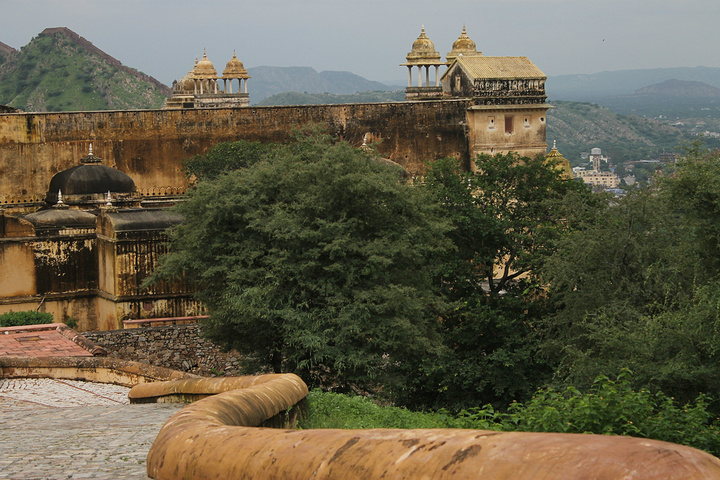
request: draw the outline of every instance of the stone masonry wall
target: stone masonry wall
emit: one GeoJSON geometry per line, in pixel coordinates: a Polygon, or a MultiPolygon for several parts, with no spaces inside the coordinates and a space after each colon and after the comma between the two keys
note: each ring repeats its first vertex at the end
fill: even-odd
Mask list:
{"type": "Polygon", "coordinates": [[[220,347],[202,336],[202,328],[200,324],[189,324],[138,328],[107,331],[83,332],[83,336],[106,349],[109,357],[136,361],[206,376],[215,375],[240,375],[238,352],[222,352],[220,347]]]}
{"type": "Polygon", "coordinates": [[[446,100],[442,101],[360,104],[204,109],[31,113],[0,113],[0,207],[43,201],[53,174],[78,164],[92,143],[94,155],[102,158],[104,164],[118,169],[131,176],[142,195],[182,194],[188,182],[182,167],[182,160],[203,153],[218,142],[243,140],[284,143],[292,140],[293,130],[312,124],[324,126],[329,133],[358,147],[365,141],[376,144],[381,155],[400,164],[413,174],[422,175],[427,161],[445,157],[455,157],[469,163],[470,149],[467,132],[467,109],[472,103],[466,100],[446,100]]]}

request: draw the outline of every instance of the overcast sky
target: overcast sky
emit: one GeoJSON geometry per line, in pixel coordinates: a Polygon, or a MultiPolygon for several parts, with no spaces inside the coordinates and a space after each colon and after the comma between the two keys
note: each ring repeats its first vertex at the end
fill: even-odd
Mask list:
{"type": "Polygon", "coordinates": [[[408,71],[400,66],[423,26],[443,58],[466,25],[468,34],[485,56],[528,56],[547,76],[642,68],[693,66],[720,67],[720,0],[273,0],[0,0],[0,41],[18,49],[47,27],[68,27],[126,65],[142,71],[169,85],[186,74],[205,50],[220,73],[235,50],[246,66],[307,66],[322,70],[349,71],[369,79],[405,85],[408,71]]]}

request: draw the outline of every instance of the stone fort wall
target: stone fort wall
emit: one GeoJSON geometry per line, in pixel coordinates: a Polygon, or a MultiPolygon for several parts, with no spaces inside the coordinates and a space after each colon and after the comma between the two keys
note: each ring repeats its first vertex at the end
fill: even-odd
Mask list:
{"type": "Polygon", "coordinates": [[[202,328],[200,324],[189,324],[134,328],[121,330],[83,332],[83,336],[107,350],[109,357],[140,362],[204,376],[219,375],[241,375],[239,364],[239,354],[235,352],[222,352],[219,346],[202,336],[202,328]]]}
{"type": "Polygon", "coordinates": [[[44,113],[0,113],[0,207],[43,201],[53,174],[78,164],[92,143],[94,154],[102,158],[104,163],[125,172],[133,178],[141,195],[162,195],[183,193],[187,183],[182,167],[182,160],[204,152],[216,143],[239,140],[288,142],[297,128],[312,124],[325,125],[330,133],[359,147],[366,136],[368,143],[376,143],[380,154],[402,165],[412,174],[421,175],[428,160],[452,156],[469,163],[471,147],[467,125],[467,109],[472,105],[470,100],[444,100],[439,101],[276,107],[259,107],[215,109],[153,110],[44,113]]]}

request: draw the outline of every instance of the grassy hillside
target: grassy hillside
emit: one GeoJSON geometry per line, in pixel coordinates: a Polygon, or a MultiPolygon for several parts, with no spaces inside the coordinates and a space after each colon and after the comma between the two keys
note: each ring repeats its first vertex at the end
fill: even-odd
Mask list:
{"type": "Polygon", "coordinates": [[[170,92],[168,88],[150,77],[123,65],[118,61],[94,47],[91,43],[67,29],[60,28],[45,30],[17,53],[0,65],[0,103],[18,108],[25,111],[68,111],[159,108],[170,92]]]}
{"type": "Polygon", "coordinates": [[[591,148],[600,147],[604,155],[610,156],[616,165],[623,162],[657,158],[660,153],[677,151],[679,145],[692,138],[689,134],[674,126],[662,123],[657,120],[635,116],[623,116],[597,104],[553,101],[554,108],[548,111],[548,122],[547,137],[549,145],[556,139],[558,148],[573,165],[580,165],[580,152],[589,152],[591,148]]]}

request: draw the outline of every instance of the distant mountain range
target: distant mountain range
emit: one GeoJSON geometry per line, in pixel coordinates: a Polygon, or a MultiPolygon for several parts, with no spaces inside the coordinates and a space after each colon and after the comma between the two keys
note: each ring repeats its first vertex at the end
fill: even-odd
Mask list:
{"type": "Polygon", "coordinates": [[[675,79],[671,79],[663,82],[645,87],[635,90],[634,95],[640,96],[644,95],[651,96],[665,96],[688,97],[720,97],[720,89],[703,82],[693,81],[684,81],[675,79]]]}
{"type": "Polygon", "coordinates": [[[319,73],[311,67],[282,67],[261,66],[248,68],[248,73],[252,78],[249,83],[250,104],[256,104],[266,98],[280,93],[293,92],[308,94],[338,94],[343,95],[369,91],[392,91],[402,87],[389,86],[379,82],[368,80],[362,77],[346,71],[324,71],[319,73]]]}
{"type": "Polygon", "coordinates": [[[720,68],[702,67],[679,67],[677,68],[667,68],[609,71],[592,74],[585,74],[550,76],[546,83],[549,101],[559,100],[587,102],[597,101],[601,98],[633,94],[637,90],[647,86],[661,83],[667,80],[675,80],[705,83],[720,89],[720,68]]]}
{"type": "Polygon", "coordinates": [[[0,44],[0,103],[27,111],[101,110],[115,109],[158,108],[171,92],[169,88],[152,77],[129,67],[97,48],[90,42],[68,29],[62,27],[46,29],[19,51],[4,44],[0,44]]]}

